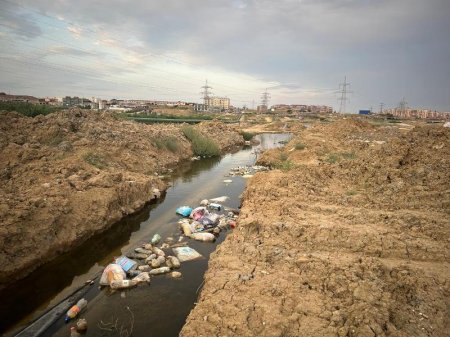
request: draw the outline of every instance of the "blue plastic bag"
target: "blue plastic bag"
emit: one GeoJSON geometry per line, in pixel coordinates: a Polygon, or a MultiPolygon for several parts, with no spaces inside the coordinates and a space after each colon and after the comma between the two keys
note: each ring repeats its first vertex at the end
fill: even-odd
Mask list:
{"type": "Polygon", "coordinates": [[[189,217],[193,209],[188,206],[182,206],[176,209],[176,213],[185,217],[189,217]]]}

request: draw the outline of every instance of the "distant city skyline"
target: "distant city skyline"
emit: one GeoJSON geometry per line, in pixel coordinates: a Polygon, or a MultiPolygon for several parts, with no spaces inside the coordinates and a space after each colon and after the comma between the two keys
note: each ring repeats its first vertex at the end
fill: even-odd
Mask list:
{"type": "Polygon", "coordinates": [[[40,0],[0,0],[0,92],[38,96],[72,96],[110,98],[176,100],[201,103],[200,88],[207,78],[215,96],[229,97],[234,106],[250,106],[259,104],[261,94],[267,89],[271,96],[270,104],[324,104],[339,110],[338,89],[345,76],[351,85],[347,112],[356,112],[360,109],[377,109],[382,101],[386,107],[396,107],[404,96],[413,107],[450,112],[450,45],[448,41],[450,2],[445,0],[420,1],[416,0],[366,1],[344,0],[282,0],[274,2],[267,0],[161,1],[80,0],[76,2],[40,0]]]}

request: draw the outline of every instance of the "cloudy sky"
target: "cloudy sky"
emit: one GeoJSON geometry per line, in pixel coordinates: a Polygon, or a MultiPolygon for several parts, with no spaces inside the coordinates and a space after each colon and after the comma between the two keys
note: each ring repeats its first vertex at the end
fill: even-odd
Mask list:
{"type": "Polygon", "coordinates": [[[409,106],[450,111],[450,0],[166,0],[0,0],[0,91],[41,96],[81,95],[87,97],[183,100],[200,102],[200,88],[207,78],[216,96],[228,96],[235,106],[259,104],[261,94],[266,88],[271,95],[270,103],[327,104],[339,111],[338,90],[345,76],[351,84],[347,112],[372,108],[377,111],[381,102],[387,107],[395,107],[404,96],[409,106]]]}

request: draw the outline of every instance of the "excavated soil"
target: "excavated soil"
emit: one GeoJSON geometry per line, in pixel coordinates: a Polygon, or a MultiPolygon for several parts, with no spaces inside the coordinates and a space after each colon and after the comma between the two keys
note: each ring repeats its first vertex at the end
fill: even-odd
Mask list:
{"type": "Polygon", "coordinates": [[[256,174],[250,181],[243,196],[243,205],[237,229],[227,237],[210,259],[204,285],[196,307],[192,310],[180,336],[359,336],[363,337],[386,336],[450,336],[450,234],[450,130],[441,126],[418,126],[414,127],[376,126],[356,120],[341,120],[327,125],[319,125],[302,131],[282,150],[272,150],[263,154],[259,161],[276,169],[256,174]]]}
{"type": "MultiPolygon", "coordinates": [[[[161,178],[169,169],[192,156],[191,144],[184,136],[179,126],[166,124],[148,125],[120,120],[106,113],[101,114],[83,110],[68,110],[53,114],[31,118],[9,112],[0,112],[0,264],[2,268],[0,274],[0,288],[26,275],[47,261],[83,242],[93,235],[105,230],[124,216],[141,208],[151,199],[159,197],[161,191],[166,187],[161,178]]],[[[217,122],[208,122],[194,126],[203,134],[214,140],[222,151],[243,143],[243,139],[233,127],[217,122]]]]}

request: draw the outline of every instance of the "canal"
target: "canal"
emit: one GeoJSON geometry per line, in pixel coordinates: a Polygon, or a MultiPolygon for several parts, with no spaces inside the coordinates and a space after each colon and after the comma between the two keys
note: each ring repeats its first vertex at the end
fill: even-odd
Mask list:
{"type": "MultiPolygon", "coordinates": [[[[202,259],[182,263],[179,270],[183,276],[179,280],[166,275],[152,277],[150,285],[142,284],[124,291],[112,291],[107,287],[99,290],[98,278],[105,266],[112,262],[114,257],[125,254],[144,243],[149,242],[152,236],[157,233],[164,239],[170,236],[177,240],[181,234],[178,223],[179,217],[175,213],[176,208],[183,205],[198,206],[200,200],[224,196],[229,198],[222,204],[226,207],[235,208],[240,207],[240,195],[245,188],[246,178],[238,176],[229,178],[225,177],[231,169],[238,166],[251,165],[255,162],[255,147],[258,151],[280,146],[282,141],[289,139],[290,134],[263,134],[256,136],[261,143],[253,147],[247,146],[237,152],[228,154],[218,158],[209,158],[191,162],[177,168],[168,179],[170,186],[161,198],[155,203],[148,205],[140,211],[124,219],[102,234],[92,238],[83,245],[40,268],[28,277],[0,294],[2,301],[0,311],[3,323],[2,330],[6,336],[14,336],[31,322],[59,303],[85,284],[87,280],[96,279],[95,283],[87,288],[83,295],[88,301],[87,309],[82,312],[80,316],[88,321],[87,336],[178,336],[188,314],[194,306],[201,288],[210,255],[221,242],[225,239],[227,232],[222,231],[214,243],[207,243],[188,240],[188,245],[203,255],[202,259]],[[224,183],[224,179],[231,179],[232,183],[224,183]]],[[[46,329],[42,336],[70,336],[70,323],[65,325],[62,316],[46,329]]]]}

